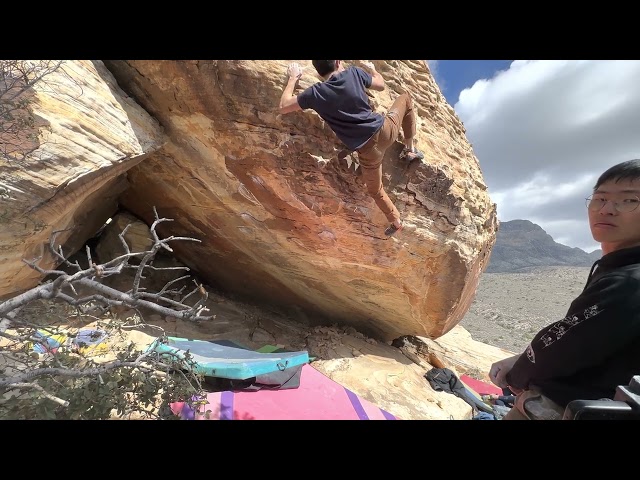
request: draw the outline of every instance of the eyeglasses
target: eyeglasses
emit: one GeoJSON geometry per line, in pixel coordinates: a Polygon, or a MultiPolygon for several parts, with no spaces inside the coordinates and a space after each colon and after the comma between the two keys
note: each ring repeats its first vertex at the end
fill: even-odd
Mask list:
{"type": "Polygon", "coordinates": [[[586,200],[586,205],[589,210],[594,211],[600,211],[608,202],[612,202],[616,211],[623,213],[627,213],[635,210],[640,204],[640,198],[634,195],[629,195],[619,200],[609,200],[605,198],[598,197],[594,198],[591,194],[586,200]]]}

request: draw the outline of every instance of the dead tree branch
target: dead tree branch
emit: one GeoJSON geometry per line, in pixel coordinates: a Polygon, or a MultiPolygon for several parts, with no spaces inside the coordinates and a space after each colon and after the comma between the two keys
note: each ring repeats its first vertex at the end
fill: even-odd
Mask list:
{"type": "MultiPolygon", "coordinates": [[[[150,228],[153,244],[147,251],[132,253],[124,237],[129,226],[125,227],[119,237],[126,252],[102,264],[95,264],[87,247],[88,268],[83,268],[76,262],[70,262],[64,254],[60,245],[56,245],[57,231],[52,234],[49,247],[59,264],[68,266],[76,273],[68,273],[58,267],[47,269],[38,265],[38,259],[23,262],[50,279],[46,282],[0,304],[0,336],[18,344],[28,342],[35,344],[43,341],[36,333],[36,329],[44,328],[21,319],[18,312],[30,303],[41,299],[50,300],[57,299],[77,308],[80,313],[84,315],[96,308],[116,306],[126,306],[139,312],[143,309],[166,316],[192,321],[209,321],[217,316],[205,314],[208,294],[204,288],[196,283],[196,289],[180,301],[167,298],[167,293],[177,293],[169,288],[176,283],[189,277],[184,276],[168,282],[158,293],[147,292],[140,285],[145,269],[155,269],[150,263],[161,249],[172,250],[168,242],[179,241],[200,241],[191,237],[173,236],[161,239],[156,232],[156,226],[173,219],[160,218],[154,206],[155,220],[150,228]],[[136,268],[132,289],[124,292],[101,283],[103,278],[121,273],[124,268],[136,268]],[[199,291],[201,297],[192,305],[188,305],[184,300],[199,291]],[[139,264],[131,265],[131,259],[140,259],[139,264]],[[9,327],[17,329],[16,333],[8,332],[9,327]],[[78,291],[87,292],[79,296],[78,291]]],[[[132,369],[152,375],[161,371],[177,371],[185,381],[186,376],[182,369],[165,362],[167,355],[159,356],[151,349],[135,358],[124,356],[116,360],[98,364],[91,362],[81,367],[65,365],[58,353],[54,352],[49,355],[49,365],[38,366],[37,362],[30,364],[30,369],[24,368],[23,359],[30,359],[28,355],[20,357],[19,351],[5,357],[23,366],[11,376],[0,379],[0,392],[14,390],[36,390],[44,398],[61,407],[69,407],[69,401],[54,394],[35,382],[43,378],[96,378],[102,383],[102,375],[121,369],[132,369]]],[[[173,361],[185,363],[185,359],[177,357],[173,361]]],[[[201,389],[198,381],[193,390],[201,389]]],[[[164,333],[154,341],[165,338],[164,333]]]]}
{"type": "MultiPolygon", "coordinates": [[[[216,317],[201,315],[208,310],[204,305],[207,296],[205,291],[200,300],[193,306],[188,306],[183,302],[191,295],[188,295],[179,302],[166,297],[167,287],[180,279],[169,282],[158,294],[141,291],[139,285],[148,262],[154,257],[161,248],[170,249],[167,242],[176,241],[191,241],[200,242],[200,240],[188,237],[177,237],[173,236],[163,239],[159,238],[155,230],[159,223],[173,219],[159,218],[154,207],[156,219],[150,229],[155,242],[149,250],[142,252],[131,252],[121,233],[120,237],[126,249],[125,253],[103,264],[91,263],[89,268],[83,269],[77,263],[71,263],[61,252],[61,247],[55,245],[55,239],[59,231],[53,233],[49,246],[54,255],[62,262],[79,270],[71,275],[58,269],[49,270],[41,268],[35,261],[23,261],[44,276],[58,275],[52,282],[41,285],[8,300],[0,305],[0,318],[9,322],[16,321],[8,313],[36,300],[59,298],[74,306],[81,307],[87,304],[98,303],[108,306],[127,306],[133,308],[146,308],[159,314],[194,321],[207,321],[216,317]],[[102,284],[97,279],[121,273],[124,267],[128,267],[131,258],[142,258],[136,269],[133,289],[125,293],[102,284]],[[80,298],[75,298],[62,292],[65,287],[70,287],[75,292],[75,286],[82,286],[96,293],[80,298]],[[174,308],[164,307],[154,302],[162,302],[174,308]]],[[[123,232],[127,231],[128,225],[123,232]]]]}

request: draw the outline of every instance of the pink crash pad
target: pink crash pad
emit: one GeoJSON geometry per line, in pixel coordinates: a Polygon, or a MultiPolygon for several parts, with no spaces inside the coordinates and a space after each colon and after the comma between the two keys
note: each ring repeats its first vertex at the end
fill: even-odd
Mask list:
{"type": "Polygon", "coordinates": [[[208,404],[199,406],[198,414],[188,405],[183,402],[172,403],[171,408],[174,414],[188,420],[338,420],[396,420],[396,417],[357,395],[329,378],[308,364],[302,366],[299,388],[290,389],[247,391],[221,391],[207,394],[208,404]]]}
{"type": "Polygon", "coordinates": [[[492,384],[475,379],[466,375],[461,375],[460,378],[464,383],[476,392],[481,395],[495,394],[496,395],[503,395],[502,390],[498,387],[492,384]]]}

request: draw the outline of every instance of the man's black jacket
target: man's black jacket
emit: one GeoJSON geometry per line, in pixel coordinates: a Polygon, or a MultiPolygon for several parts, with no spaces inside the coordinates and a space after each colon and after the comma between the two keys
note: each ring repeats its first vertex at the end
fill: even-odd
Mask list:
{"type": "Polygon", "coordinates": [[[562,406],[575,399],[590,399],[613,398],[617,385],[627,385],[633,376],[640,374],[640,247],[633,247],[611,252],[594,263],[583,291],[571,304],[566,317],[542,329],[534,338],[506,377],[508,384],[525,390],[531,385],[537,387],[542,393],[562,406]]]}

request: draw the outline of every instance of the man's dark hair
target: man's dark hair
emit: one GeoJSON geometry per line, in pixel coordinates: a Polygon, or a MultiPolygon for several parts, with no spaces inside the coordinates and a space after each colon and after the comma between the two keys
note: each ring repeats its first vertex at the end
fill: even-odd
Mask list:
{"type": "Polygon", "coordinates": [[[594,191],[598,189],[600,185],[608,181],[612,180],[616,182],[627,179],[630,180],[640,179],[640,159],[634,159],[620,163],[611,167],[602,174],[598,179],[594,187],[594,191]]]}
{"type": "Polygon", "coordinates": [[[320,76],[323,77],[330,73],[336,70],[336,60],[312,60],[313,65],[320,76]]]}

